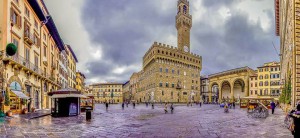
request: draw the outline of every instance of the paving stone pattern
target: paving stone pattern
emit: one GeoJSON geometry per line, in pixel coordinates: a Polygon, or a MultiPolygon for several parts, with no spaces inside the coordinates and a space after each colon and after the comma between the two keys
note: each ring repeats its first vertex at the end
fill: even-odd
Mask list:
{"type": "Polygon", "coordinates": [[[230,109],[229,113],[224,113],[223,109],[216,105],[203,105],[201,108],[195,105],[187,107],[186,105],[175,105],[175,109],[173,114],[169,113],[165,114],[163,110],[163,105],[155,105],[155,109],[151,109],[151,106],[148,107],[144,104],[137,105],[134,110],[131,105],[122,110],[121,105],[110,105],[108,111],[105,110],[105,106],[102,104],[98,104],[92,115],[92,121],[85,121],[85,113],[83,113],[79,116],[62,118],[52,118],[51,116],[47,116],[40,118],[27,120],[21,117],[17,117],[9,119],[0,120],[0,137],[10,138],[28,138],[44,138],[49,137],[58,138],[56,137],[70,138],[79,137],[124,138],[130,137],[135,138],[150,138],[154,137],[159,138],[229,138],[292,138],[290,131],[283,127],[284,113],[279,109],[276,110],[274,115],[270,115],[267,119],[254,119],[248,116],[245,110],[239,109],[230,109]]]}

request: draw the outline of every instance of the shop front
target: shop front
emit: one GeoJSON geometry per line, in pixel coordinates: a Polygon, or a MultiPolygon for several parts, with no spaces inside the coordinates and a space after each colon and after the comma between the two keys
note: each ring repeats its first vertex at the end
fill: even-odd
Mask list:
{"type": "Polygon", "coordinates": [[[76,116],[80,114],[80,105],[81,101],[80,98],[88,98],[80,92],[74,89],[69,88],[65,88],[65,89],[58,90],[53,92],[49,92],[48,95],[50,96],[51,100],[51,113],[53,117],[63,117],[76,116]]]}
{"type": "Polygon", "coordinates": [[[87,95],[86,94],[87,98],[81,98],[81,103],[80,108],[81,106],[81,112],[84,112],[87,107],[92,108],[92,110],[94,110],[95,100],[94,102],[94,97],[91,93],[91,95],[87,95]]]}
{"type": "Polygon", "coordinates": [[[8,99],[5,99],[10,101],[6,101],[6,106],[9,106],[9,110],[14,114],[18,114],[22,113],[23,110],[28,110],[27,107],[28,100],[30,99],[27,95],[23,93],[21,89],[21,85],[17,82],[15,82],[15,81],[11,83],[9,88],[8,90],[9,94],[8,95],[8,99]]]}

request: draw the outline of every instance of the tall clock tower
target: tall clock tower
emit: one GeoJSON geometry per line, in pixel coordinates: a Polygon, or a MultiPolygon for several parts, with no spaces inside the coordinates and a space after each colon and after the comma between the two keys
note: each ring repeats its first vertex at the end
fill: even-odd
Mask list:
{"type": "Polygon", "coordinates": [[[190,52],[190,32],[192,25],[192,17],[189,13],[189,9],[190,9],[189,5],[189,1],[187,0],[178,0],[177,8],[176,23],[178,42],[178,44],[177,45],[179,50],[186,52],[190,52]]]}

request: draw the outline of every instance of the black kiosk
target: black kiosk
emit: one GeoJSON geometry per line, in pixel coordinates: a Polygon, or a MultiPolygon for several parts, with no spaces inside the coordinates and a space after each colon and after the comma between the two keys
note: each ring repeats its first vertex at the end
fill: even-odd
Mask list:
{"type": "Polygon", "coordinates": [[[70,88],[66,88],[51,92],[48,93],[49,97],[50,96],[52,104],[51,105],[51,115],[54,117],[63,117],[76,116],[80,114],[80,98],[86,98],[86,96],[82,94],[78,91],[74,89],[70,88]]]}

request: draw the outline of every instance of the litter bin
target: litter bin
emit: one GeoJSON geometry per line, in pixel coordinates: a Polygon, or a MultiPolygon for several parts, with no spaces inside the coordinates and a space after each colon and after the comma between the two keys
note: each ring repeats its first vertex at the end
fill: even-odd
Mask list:
{"type": "Polygon", "coordinates": [[[89,120],[87,121],[91,120],[92,114],[91,115],[92,107],[86,107],[85,111],[86,109],[86,120],[89,120]]]}

